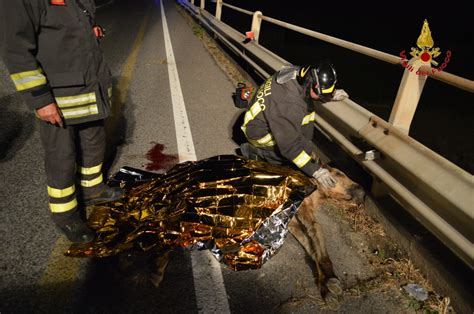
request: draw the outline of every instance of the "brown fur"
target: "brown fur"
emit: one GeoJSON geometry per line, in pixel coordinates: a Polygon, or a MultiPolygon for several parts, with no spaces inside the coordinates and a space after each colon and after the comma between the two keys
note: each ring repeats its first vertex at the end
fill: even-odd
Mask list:
{"type": "Polygon", "coordinates": [[[332,263],[326,249],[323,233],[316,217],[317,210],[328,200],[335,201],[343,206],[351,206],[360,204],[363,200],[364,196],[364,192],[360,186],[356,184],[343,173],[339,170],[327,167],[337,182],[335,187],[330,189],[325,189],[320,187],[305,199],[302,203],[296,215],[296,219],[292,220],[289,225],[289,230],[295,237],[315,263],[318,276],[316,280],[322,296],[331,309],[337,309],[339,306],[339,299],[342,294],[342,286],[334,271],[332,263]]]}

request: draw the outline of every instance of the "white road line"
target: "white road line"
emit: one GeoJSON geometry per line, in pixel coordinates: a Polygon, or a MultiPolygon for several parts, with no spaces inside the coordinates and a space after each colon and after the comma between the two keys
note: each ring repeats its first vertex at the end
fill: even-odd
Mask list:
{"type": "Polygon", "coordinates": [[[179,160],[180,162],[189,161],[195,161],[196,157],[190,129],[180,83],[170,38],[162,1],[160,1],[164,36],[169,77],[175,124],[177,139],[179,160]]]}
{"type": "MultiPolygon", "coordinates": [[[[199,313],[230,313],[229,305],[219,262],[207,250],[198,252],[194,251],[191,253],[195,291],[198,309],[199,313]]],[[[179,160],[180,162],[197,160],[196,156],[190,128],[183,97],[170,37],[162,0],[160,1],[165,45],[167,60],[171,94],[177,139],[179,160]]]]}

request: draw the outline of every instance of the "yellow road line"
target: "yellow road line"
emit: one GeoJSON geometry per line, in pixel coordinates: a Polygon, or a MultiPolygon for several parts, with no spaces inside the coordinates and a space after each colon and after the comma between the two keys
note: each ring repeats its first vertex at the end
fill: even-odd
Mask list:
{"type": "MultiPolygon", "coordinates": [[[[47,265],[39,281],[39,286],[48,290],[56,286],[55,292],[59,289],[61,294],[72,294],[71,289],[67,289],[71,284],[77,280],[81,265],[85,263],[85,260],[67,257],[63,253],[68,249],[70,244],[63,235],[57,239],[48,259],[47,265]]],[[[113,106],[117,113],[121,113],[127,97],[130,83],[133,73],[139,50],[144,37],[146,26],[148,22],[149,13],[147,13],[141,24],[130,53],[122,69],[121,76],[117,86],[118,94],[115,100],[117,106],[113,106]]],[[[146,12],[150,12],[149,8],[146,12]]]]}
{"type": "MultiPolygon", "coordinates": [[[[107,159],[111,158],[111,154],[115,151],[115,147],[119,144],[118,140],[120,140],[116,134],[124,120],[123,115],[123,109],[125,106],[129,90],[130,81],[131,81],[139,51],[141,45],[144,37],[146,27],[149,17],[149,12],[145,16],[137,34],[137,36],[127,59],[124,65],[117,85],[113,92],[112,105],[112,115],[105,121],[105,128],[108,139],[107,140],[106,156],[104,157],[107,159]]],[[[147,12],[151,11],[150,7],[147,12]]]]}
{"type": "Polygon", "coordinates": [[[147,23],[149,18],[149,14],[147,13],[141,25],[134,43],[131,51],[126,61],[121,73],[121,77],[118,83],[117,88],[119,92],[119,96],[117,100],[120,104],[124,105],[128,94],[129,86],[133,73],[138,55],[139,49],[142,43],[144,36],[147,23]]]}
{"type": "Polygon", "coordinates": [[[82,260],[77,258],[72,258],[64,256],[64,252],[69,248],[70,244],[64,236],[60,236],[56,242],[51,253],[50,254],[47,266],[39,282],[40,287],[46,286],[50,286],[54,285],[58,283],[70,283],[74,281],[80,267],[82,260]]]}

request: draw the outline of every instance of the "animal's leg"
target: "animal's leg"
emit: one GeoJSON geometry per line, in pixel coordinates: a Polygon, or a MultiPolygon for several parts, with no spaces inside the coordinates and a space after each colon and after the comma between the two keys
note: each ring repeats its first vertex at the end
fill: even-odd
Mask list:
{"type": "Polygon", "coordinates": [[[157,256],[156,259],[156,272],[154,272],[151,276],[151,281],[156,288],[158,288],[162,281],[164,276],[165,270],[168,264],[170,251],[168,250],[162,255],[157,256]]]}
{"type": "Polygon", "coordinates": [[[337,301],[337,296],[342,295],[342,288],[339,280],[334,272],[332,263],[327,252],[322,231],[315,214],[320,205],[321,197],[318,191],[316,191],[305,199],[302,203],[296,215],[296,219],[306,232],[307,240],[302,240],[305,242],[309,242],[306,245],[302,244],[310,255],[315,261],[319,270],[318,271],[322,276],[318,279],[318,283],[321,283],[321,292],[327,303],[328,302],[327,298],[335,298],[337,301]],[[328,289],[329,293],[325,296],[328,289]]]}
{"type": "Polygon", "coordinates": [[[314,221],[310,222],[310,226],[304,226],[308,229],[308,234],[312,242],[312,244],[316,249],[318,262],[324,273],[327,278],[335,278],[336,276],[334,272],[333,266],[326,249],[325,242],[321,227],[319,223],[314,218],[314,221]]]}
{"type": "Polygon", "coordinates": [[[310,238],[305,231],[307,229],[297,219],[293,219],[289,225],[289,230],[303,247],[309,256],[314,260],[318,275],[316,282],[320,291],[321,295],[329,307],[334,310],[338,309],[340,305],[339,300],[339,296],[342,295],[342,290],[341,285],[336,276],[332,276],[325,274],[319,262],[319,259],[322,254],[318,247],[310,238]]]}
{"type": "Polygon", "coordinates": [[[308,255],[314,262],[316,266],[317,274],[317,284],[319,289],[322,290],[322,282],[324,275],[318,262],[318,254],[311,242],[309,238],[305,232],[305,227],[296,219],[292,219],[289,224],[288,228],[289,230],[297,240],[304,249],[308,255]]]}
{"type": "MultiPolygon", "coordinates": [[[[303,225],[309,240],[309,244],[312,249],[311,255],[315,261],[318,265],[322,272],[324,277],[321,279],[324,283],[333,282],[331,279],[336,279],[337,277],[334,272],[333,266],[326,249],[325,243],[323,235],[321,228],[314,215],[314,212],[310,211],[312,212],[307,215],[297,215],[297,220],[303,225]]],[[[332,291],[337,294],[341,294],[343,291],[332,291]]]]}

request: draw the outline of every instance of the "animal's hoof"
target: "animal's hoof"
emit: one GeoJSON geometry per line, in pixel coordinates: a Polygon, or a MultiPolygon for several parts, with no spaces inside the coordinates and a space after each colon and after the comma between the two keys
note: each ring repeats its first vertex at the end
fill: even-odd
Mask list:
{"type": "Polygon", "coordinates": [[[329,292],[324,296],[324,300],[326,304],[330,309],[335,311],[339,309],[340,308],[340,304],[338,296],[332,293],[333,292],[329,292]]]}
{"type": "Polygon", "coordinates": [[[163,255],[159,256],[156,257],[156,262],[155,260],[156,266],[156,270],[155,272],[151,274],[151,281],[156,288],[158,288],[162,281],[163,280],[165,271],[170,258],[170,251],[166,251],[163,255]]]}
{"type": "Polygon", "coordinates": [[[150,275],[150,279],[153,285],[157,288],[159,287],[164,277],[162,273],[156,274],[158,273],[154,273],[150,275]]]}
{"type": "Polygon", "coordinates": [[[342,295],[343,291],[340,281],[336,278],[330,278],[326,283],[326,285],[329,291],[335,295],[338,296],[342,295]]]}

